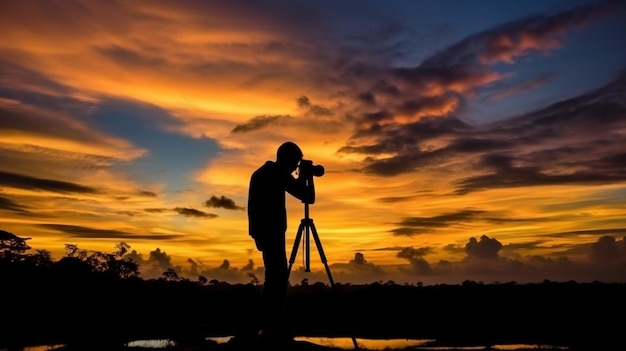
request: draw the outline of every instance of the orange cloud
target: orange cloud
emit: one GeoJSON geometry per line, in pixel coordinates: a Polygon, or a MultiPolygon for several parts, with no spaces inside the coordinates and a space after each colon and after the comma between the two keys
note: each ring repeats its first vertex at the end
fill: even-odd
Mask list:
{"type": "Polygon", "coordinates": [[[592,4],[579,7],[550,16],[523,19],[517,22],[508,24],[485,34],[482,45],[482,50],[478,54],[479,61],[484,64],[494,64],[500,62],[513,63],[516,58],[523,56],[534,51],[543,53],[547,53],[555,49],[561,48],[563,45],[560,39],[568,32],[585,26],[592,21],[602,17],[606,17],[624,10],[623,4],[608,2],[598,4],[592,4]]]}
{"type": "Polygon", "coordinates": [[[514,34],[508,33],[498,33],[486,39],[485,50],[478,55],[482,64],[493,64],[498,62],[513,63],[516,58],[532,51],[537,51],[545,53],[563,46],[558,39],[543,37],[535,33],[527,32],[514,34]]]}

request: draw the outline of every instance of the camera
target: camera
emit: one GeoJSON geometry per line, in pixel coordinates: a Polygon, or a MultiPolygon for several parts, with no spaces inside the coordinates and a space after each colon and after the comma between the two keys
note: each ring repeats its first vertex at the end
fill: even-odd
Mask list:
{"type": "Polygon", "coordinates": [[[321,165],[314,165],[313,162],[314,161],[302,159],[299,164],[299,176],[305,178],[320,177],[325,174],[325,168],[321,165]]]}

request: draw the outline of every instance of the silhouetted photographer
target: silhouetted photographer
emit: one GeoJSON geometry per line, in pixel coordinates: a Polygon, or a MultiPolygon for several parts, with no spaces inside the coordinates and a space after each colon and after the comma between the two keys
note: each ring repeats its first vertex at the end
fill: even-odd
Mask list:
{"type": "Polygon", "coordinates": [[[285,312],[288,286],[289,270],[287,263],[286,246],[287,215],[286,208],[286,192],[307,204],[313,204],[315,200],[315,192],[313,178],[324,174],[324,168],[318,165],[314,165],[312,161],[303,159],[303,154],[299,146],[292,142],[285,142],[277,148],[276,161],[267,161],[252,174],[249,187],[248,206],[249,235],[254,239],[257,249],[262,252],[265,271],[265,275],[262,293],[262,324],[258,336],[259,341],[274,344],[278,344],[288,341],[291,337],[287,329],[285,312]],[[293,176],[296,169],[298,177],[293,176]]]}

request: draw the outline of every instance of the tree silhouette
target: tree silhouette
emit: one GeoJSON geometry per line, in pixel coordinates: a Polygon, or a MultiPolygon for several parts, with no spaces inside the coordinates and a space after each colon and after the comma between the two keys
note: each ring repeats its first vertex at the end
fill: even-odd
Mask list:
{"type": "Polygon", "coordinates": [[[127,243],[123,242],[116,244],[114,253],[105,253],[98,251],[91,252],[79,249],[76,244],[65,244],[66,256],[61,259],[57,264],[65,270],[70,270],[77,274],[98,273],[105,274],[117,278],[127,279],[133,277],[140,277],[139,265],[130,258],[124,259],[123,257],[130,247],[127,243]]]}
{"type": "Polygon", "coordinates": [[[164,272],[162,274],[163,276],[166,281],[177,282],[177,281],[181,281],[182,279],[178,274],[173,268],[169,268],[164,272]]]}
{"type": "Polygon", "coordinates": [[[260,280],[258,278],[254,273],[250,272],[248,272],[247,275],[251,280],[250,281],[251,284],[256,286],[260,284],[260,280]]]}
{"type": "Polygon", "coordinates": [[[27,260],[32,266],[39,267],[50,267],[54,264],[50,251],[46,250],[37,249],[34,254],[28,255],[27,260]]]}
{"type": "Polygon", "coordinates": [[[26,241],[31,239],[29,238],[23,238],[19,237],[12,233],[0,229],[0,259],[6,262],[15,262],[22,261],[26,258],[25,251],[29,250],[32,248],[26,244],[26,241]]]}

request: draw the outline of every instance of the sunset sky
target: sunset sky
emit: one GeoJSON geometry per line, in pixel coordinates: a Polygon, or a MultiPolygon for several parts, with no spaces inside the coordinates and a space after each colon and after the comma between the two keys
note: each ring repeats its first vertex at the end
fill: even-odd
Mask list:
{"type": "MultiPolygon", "coordinates": [[[[262,259],[247,231],[247,193],[250,174],[267,160],[274,160],[277,147],[287,139],[300,145],[306,158],[324,166],[327,173],[315,179],[317,202],[309,207],[335,282],[459,283],[465,280],[488,282],[594,281],[626,281],[626,7],[624,2],[556,0],[524,1],[183,1],[0,0],[0,229],[27,238],[32,249],[48,250],[56,260],[64,256],[66,243],[82,249],[113,253],[116,244],[126,242],[142,267],[142,278],[158,277],[166,268],[174,268],[183,276],[233,282],[250,282],[250,273],[262,278],[262,259]]],[[[312,241],[310,273],[301,271],[303,248],[299,248],[290,281],[329,281],[312,241]]],[[[288,197],[288,254],[304,212],[304,204],[288,197]]]]}

